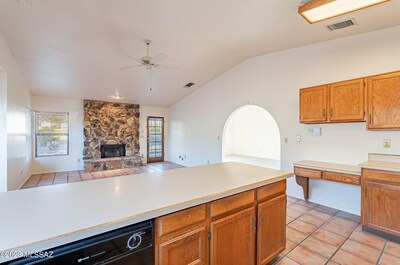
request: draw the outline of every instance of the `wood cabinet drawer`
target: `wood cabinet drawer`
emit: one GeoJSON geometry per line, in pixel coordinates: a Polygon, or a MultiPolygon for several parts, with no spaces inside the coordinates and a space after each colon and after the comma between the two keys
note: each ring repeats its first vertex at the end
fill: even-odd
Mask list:
{"type": "Polygon", "coordinates": [[[326,180],[339,182],[351,184],[356,185],[360,185],[360,176],[347,174],[332,172],[323,172],[323,179],[326,180]]]}
{"type": "Polygon", "coordinates": [[[255,200],[255,190],[251,190],[251,191],[244,192],[239,194],[230,196],[210,203],[210,216],[213,217],[220,215],[237,210],[249,205],[253,204],[255,200]]]}
{"type": "Polygon", "coordinates": [[[262,200],[271,198],[277,196],[277,195],[285,193],[286,189],[286,180],[284,180],[278,182],[261,187],[257,189],[257,200],[262,200]]]}
{"type": "Polygon", "coordinates": [[[156,221],[158,236],[161,237],[165,235],[170,234],[179,230],[183,232],[187,231],[183,228],[187,227],[188,229],[195,224],[207,220],[207,215],[206,204],[201,205],[184,210],[164,216],[157,218],[156,221]]]}
{"type": "Polygon", "coordinates": [[[400,173],[398,172],[384,171],[380,170],[368,169],[363,169],[362,172],[362,178],[364,179],[380,181],[384,182],[399,183],[400,185],[400,173]]]}
{"type": "Polygon", "coordinates": [[[295,167],[294,170],[294,174],[297,176],[312,178],[321,179],[322,175],[322,172],[318,170],[315,170],[303,168],[295,167]]]}

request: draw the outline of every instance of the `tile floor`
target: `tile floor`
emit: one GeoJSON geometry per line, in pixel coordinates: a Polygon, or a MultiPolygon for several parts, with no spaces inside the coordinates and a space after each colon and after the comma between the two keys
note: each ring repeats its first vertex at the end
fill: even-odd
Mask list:
{"type": "Polygon", "coordinates": [[[112,177],[127,175],[137,174],[147,172],[154,172],[178,168],[184,167],[175,163],[167,162],[158,162],[156,163],[150,163],[140,167],[121,169],[111,170],[98,172],[86,173],[82,171],[74,171],[62,172],[43,174],[32,175],[24,184],[21,188],[22,189],[53,185],[65,183],[76,182],[98,179],[112,177]]]}
{"type": "Polygon", "coordinates": [[[363,231],[361,229],[359,216],[354,215],[323,206],[297,199],[292,197],[288,197],[287,206],[287,235],[286,250],[269,264],[278,265],[294,265],[298,264],[307,265],[320,265],[324,264],[333,265],[367,265],[371,264],[392,265],[400,264],[400,244],[395,243],[363,231]]]}

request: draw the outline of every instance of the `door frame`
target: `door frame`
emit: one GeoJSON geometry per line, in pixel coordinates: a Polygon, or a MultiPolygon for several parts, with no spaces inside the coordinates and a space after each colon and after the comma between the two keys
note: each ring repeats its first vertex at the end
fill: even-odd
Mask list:
{"type": "Polygon", "coordinates": [[[164,117],[156,116],[148,116],[147,119],[147,125],[146,123],[147,131],[147,163],[158,162],[164,162],[165,152],[165,142],[164,135],[165,123],[165,119],[164,117]],[[160,158],[150,158],[149,155],[149,139],[150,141],[149,132],[149,119],[153,118],[162,119],[162,157],[160,158]]]}

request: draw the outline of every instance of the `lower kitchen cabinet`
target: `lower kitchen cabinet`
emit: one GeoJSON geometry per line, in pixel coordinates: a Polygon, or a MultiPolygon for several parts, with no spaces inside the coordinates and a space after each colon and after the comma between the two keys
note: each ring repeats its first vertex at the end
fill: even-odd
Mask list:
{"type": "Polygon", "coordinates": [[[199,228],[160,244],[159,247],[159,264],[166,265],[179,265],[194,264],[199,265],[208,264],[207,259],[207,242],[208,228],[204,226],[199,228]]]}
{"type": "Polygon", "coordinates": [[[210,252],[212,265],[222,264],[254,264],[256,236],[256,219],[254,206],[245,210],[244,210],[213,222],[211,222],[210,230],[211,230],[210,252]]]}
{"type": "Polygon", "coordinates": [[[400,237],[400,173],[384,171],[364,169],[362,175],[362,224],[364,228],[367,228],[393,236],[400,237]]]}
{"type": "Polygon", "coordinates": [[[258,205],[258,219],[257,242],[257,265],[263,265],[268,264],[273,259],[285,250],[286,244],[286,202],[287,202],[285,194],[279,196],[259,204],[258,205]]]}
{"type": "Polygon", "coordinates": [[[244,192],[157,218],[155,222],[155,257],[156,265],[200,265],[204,264],[219,265],[265,265],[285,250],[286,236],[286,179],[259,188],[244,192]]]}

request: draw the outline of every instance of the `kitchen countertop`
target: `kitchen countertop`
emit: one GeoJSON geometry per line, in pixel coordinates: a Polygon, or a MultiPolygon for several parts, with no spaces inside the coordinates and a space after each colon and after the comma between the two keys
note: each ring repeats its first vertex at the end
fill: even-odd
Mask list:
{"type": "Polygon", "coordinates": [[[400,157],[399,155],[389,154],[382,154],[370,153],[368,156],[368,161],[365,162],[359,165],[363,168],[371,169],[384,170],[398,172],[400,172],[400,157]]]}
{"type": "Polygon", "coordinates": [[[0,208],[1,212],[0,225],[0,252],[8,250],[39,251],[54,247],[153,218],[255,188],[291,177],[294,173],[237,163],[224,163],[218,164],[148,173],[43,187],[0,193],[0,208]]]}
{"type": "Polygon", "coordinates": [[[304,160],[294,163],[293,162],[293,166],[297,167],[327,171],[335,172],[340,173],[356,175],[361,175],[361,168],[360,166],[350,165],[340,164],[321,162],[305,160],[304,160]]]}

